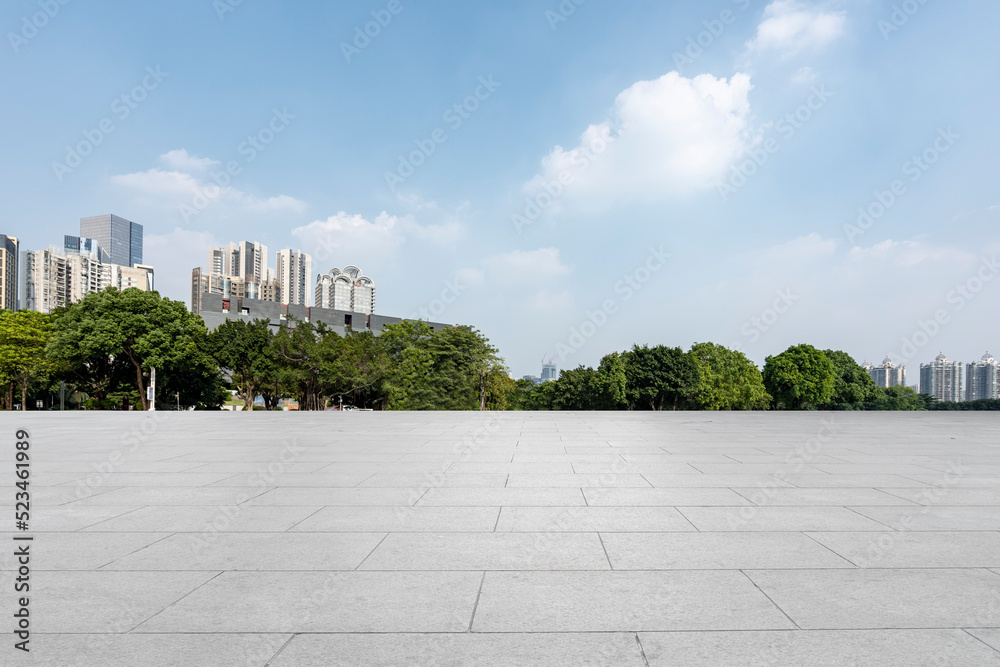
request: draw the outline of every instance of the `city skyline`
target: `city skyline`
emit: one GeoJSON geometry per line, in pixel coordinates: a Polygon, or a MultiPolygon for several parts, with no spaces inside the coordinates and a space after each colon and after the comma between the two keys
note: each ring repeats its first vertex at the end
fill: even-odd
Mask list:
{"type": "MultiPolygon", "coordinates": [[[[11,141],[0,181],[9,216],[5,231],[27,248],[47,248],[79,210],[113,210],[146,224],[145,262],[158,268],[157,287],[170,298],[188,301],[191,271],[209,247],[237,237],[312,254],[317,271],[355,263],[379,278],[379,311],[432,314],[432,319],[475,325],[503,351],[515,377],[538,372],[536,359],[560,353],[560,368],[597,364],[603,352],[642,343],[680,345],[709,340],[744,350],[755,362],[799,342],[847,351],[858,360],[890,357],[912,368],[946,348],[954,359],[979,359],[996,324],[1000,208],[991,174],[1000,132],[993,119],[998,93],[982,83],[998,78],[990,30],[1000,19],[996,3],[967,0],[896,15],[891,1],[635,3],[620,7],[515,1],[501,9],[445,2],[427,8],[408,5],[362,49],[353,43],[374,10],[309,2],[294,9],[243,4],[219,15],[210,6],[185,0],[169,7],[137,6],[94,22],[68,7],[31,39],[9,50],[0,81],[35,101],[0,109],[0,119],[21,130],[11,141]],[[184,31],[204,48],[191,55],[119,27],[139,23],[184,31]],[[55,62],[57,42],[82,55],[55,62]],[[510,49],[523,36],[530,49],[510,49]]],[[[22,7],[0,9],[0,22],[20,26],[22,7]]]]}

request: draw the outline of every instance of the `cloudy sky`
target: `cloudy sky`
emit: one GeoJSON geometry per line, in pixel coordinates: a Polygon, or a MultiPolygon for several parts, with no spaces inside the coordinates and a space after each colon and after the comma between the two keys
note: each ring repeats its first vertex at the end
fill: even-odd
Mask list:
{"type": "Polygon", "coordinates": [[[597,363],[603,354],[639,343],[680,345],[709,340],[742,349],[757,362],[798,342],[843,349],[860,360],[890,356],[913,367],[940,353],[967,362],[1000,345],[1000,192],[998,188],[1000,7],[994,0],[773,0],[648,1],[512,0],[502,3],[392,1],[275,3],[205,0],[148,3],[15,0],[0,9],[6,44],[0,48],[3,233],[20,237],[24,248],[44,248],[78,232],[80,217],[111,212],[144,224],[146,261],[156,266],[158,287],[166,296],[188,302],[190,270],[204,263],[207,244],[257,239],[270,247],[310,251],[317,271],[355,263],[376,281],[379,313],[475,325],[499,347],[516,376],[539,373],[542,359],[556,357],[560,368],[597,363]]]}

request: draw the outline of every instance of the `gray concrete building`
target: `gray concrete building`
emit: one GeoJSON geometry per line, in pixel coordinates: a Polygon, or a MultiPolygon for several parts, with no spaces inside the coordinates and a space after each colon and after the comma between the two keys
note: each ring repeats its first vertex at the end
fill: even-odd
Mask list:
{"type": "MultiPolygon", "coordinates": [[[[201,295],[199,313],[210,331],[228,320],[242,320],[248,323],[258,319],[265,319],[269,321],[272,328],[277,329],[291,318],[314,323],[322,323],[343,336],[349,328],[355,331],[371,331],[376,335],[380,334],[384,327],[405,321],[400,318],[330,309],[276,303],[251,299],[228,298],[218,294],[205,293],[201,295]]],[[[427,322],[434,331],[449,328],[455,325],[427,322]]]]}

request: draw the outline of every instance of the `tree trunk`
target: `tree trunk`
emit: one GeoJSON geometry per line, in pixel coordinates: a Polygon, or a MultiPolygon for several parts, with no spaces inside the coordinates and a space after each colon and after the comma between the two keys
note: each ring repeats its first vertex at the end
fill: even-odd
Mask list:
{"type": "Polygon", "coordinates": [[[21,384],[22,406],[22,411],[27,411],[27,380],[21,384]]]}
{"type": "Polygon", "coordinates": [[[137,381],[140,398],[140,402],[143,411],[148,411],[149,405],[146,397],[146,393],[141,365],[133,360],[133,365],[135,366],[137,374],[137,381]]]}

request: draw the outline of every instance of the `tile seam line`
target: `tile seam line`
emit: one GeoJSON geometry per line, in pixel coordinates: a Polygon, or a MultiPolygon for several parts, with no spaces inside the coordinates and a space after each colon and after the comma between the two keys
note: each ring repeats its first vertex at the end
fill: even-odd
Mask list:
{"type": "Polygon", "coordinates": [[[976,641],[991,649],[998,654],[1000,654],[1000,649],[987,643],[983,640],[971,632],[966,628],[962,628],[961,631],[976,641]]]}
{"type": "Polygon", "coordinates": [[[279,647],[275,654],[264,664],[264,667],[271,667],[274,663],[274,662],[281,654],[294,640],[298,635],[297,633],[292,633],[290,637],[279,647]]]}
{"type": "Polygon", "coordinates": [[[638,632],[634,633],[636,642],[638,646],[643,663],[644,667],[650,667],[648,659],[646,655],[638,632]]]}
{"type": "Polygon", "coordinates": [[[763,595],[770,603],[784,615],[786,619],[794,625],[796,629],[801,630],[801,626],[792,619],[760,586],[747,574],[745,570],[740,569],[741,574],[763,595]]]}
{"type": "Polygon", "coordinates": [[[466,633],[472,633],[475,617],[478,610],[478,605],[480,601],[483,588],[485,583],[486,571],[483,571],[479,588],[477,594],[472,613],[466,633]]]}
{"type": "MultiPolygon", "coordinates": [[[[295,528],[301,524],[314,516],[319,513],[327,507],[324,506],[320,506],[313,512],[309,514],[294,524],[284,531],[278,531],[278,534],[287,533],[291,532],[295,528]]],[[[378,532],[377,530],[372,532],[378,532]]]]}
{"type": "Polygon", "coordinates": [[[390,534],[388,531],[382,538],[375,546],[356,567],[351,570],[346,571],[360,571],[360,568],[382,544],[387,539],[390,534]]]}
{"type": "Polygon", "coordinates": [[[803,531],[800,533],[823,548],[829,551],[835,555],[851,565],[852,567],[856,568],[860,567],[855,563],[851,561],[851,560],[840,554],[830,547],[824,544],[810,535],[808,531],[803,531]]]}
{"type": "Polygon", "coordinates": [[[178,534],[177,532],[171,532],[171,533],[157,540],[138,548],[127,554],[118,557],[94,569],[95,571],[99,571],[106,567],[140,552],[168,539],[178,534]]]}
{"type": "Polygon", "coordinates": [[[158,616],[168,609],[176,605],[198,590],[207,585],[225,573],[225,571],[216,571],[216,574],[175,600],[147,618],[141,621],[136,625],[127,631],[119,634],[131,634],[140,627],[158,616]]]}

